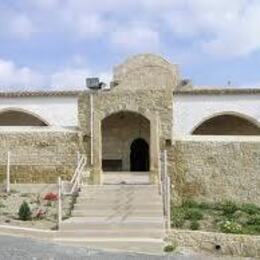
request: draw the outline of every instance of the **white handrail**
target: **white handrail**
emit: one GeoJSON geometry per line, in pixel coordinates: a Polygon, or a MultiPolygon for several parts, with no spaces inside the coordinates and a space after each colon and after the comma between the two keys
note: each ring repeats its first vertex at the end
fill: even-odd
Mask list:
{"type": "Polygon", "coordinates": [[[72,185],[70,193],[72,193],[71,194],[75,192],[76,188],[79,188],[81,180],[82,180],[82,175],[83,177],[84,170],[87,164],[87,159],[84,155],[80,155],[80,159],[78,160],[78,164],[74,174],[70,182],[72,185]]]}
{"type": "Polygon", "coordinates": [[[77,167],[71,180],[70,183],[73,183],[75,180],[79,172],[81,166],[85,159],[84,156],[81,155],[79,160],[78,161],[77,167]]]}
{"type": "Polygon", "coordinates": [[[161,178],[161,188],[160,188],[162,192],[163,207],[165,219],[165,226],[168,232],[170,230],[171,226],[171,186],[170,177],[168,176],[167,157],[167,152],[168,151],[164,150],[162,155],[161,162],[161,172],[159,173],[161,178]]]}

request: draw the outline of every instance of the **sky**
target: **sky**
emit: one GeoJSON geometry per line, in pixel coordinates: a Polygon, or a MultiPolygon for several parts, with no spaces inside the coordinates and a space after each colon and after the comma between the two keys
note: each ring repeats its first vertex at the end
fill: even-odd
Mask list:
{"type": "Polygon", "coordinates": [[[97,76],[107,83],[111,80],[113,67],[121,63],[129,56],[142,53],[153,53],[161,55],[171,62],[179,65],[182,77],[186,79],[191,79],[195,86],[214,87],[260,87],[260,0],[254,0],[82,0],[0,0],[0,90],[4,91],[25,90],[51,90],[78,89],[85,88],[85,78],[97,76]]]}

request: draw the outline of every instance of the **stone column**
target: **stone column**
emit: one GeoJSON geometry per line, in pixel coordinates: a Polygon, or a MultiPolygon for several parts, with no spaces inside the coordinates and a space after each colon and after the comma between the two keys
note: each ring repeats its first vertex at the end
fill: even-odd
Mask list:
{"type": "Polygon", "coordinates": [[[158,183],[158,179],[159,163],[159,133],[158,122],[158,118],[159,117],[155,116],[150,120],[150,181],[153,185],[154,184],[158,183]]]}
{"type": "Polygon", "coordinates": [[[102,184],[102,136],[101,121],[98,115],[96,114],[94,114],[93,123],[93,130],[94,128],[93,135],[93,184],[96,185],[102,184]]]}

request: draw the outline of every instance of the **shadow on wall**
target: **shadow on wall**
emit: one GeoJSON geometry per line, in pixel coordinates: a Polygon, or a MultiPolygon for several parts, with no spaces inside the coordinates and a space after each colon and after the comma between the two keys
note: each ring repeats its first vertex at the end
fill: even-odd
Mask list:
{"type": "Polygon", "coordinates": [[[38,116],[26,111],[18,110],[6,110],[1,112],[0,115],[0,126],[48,126],[48,123],[44,120],[42,119],[38,116]]]}
{"type": "Polygon", "coordinates": [[[260,127],[258,127],[256,123],[254,123],[249,120],[239,116],[235,115],[227,114],[222,114],[224,115],[219,115],[208,119],[203,122],[198,126],[195,129],[192,133],[194,135],[260,135],[260,127]]]}

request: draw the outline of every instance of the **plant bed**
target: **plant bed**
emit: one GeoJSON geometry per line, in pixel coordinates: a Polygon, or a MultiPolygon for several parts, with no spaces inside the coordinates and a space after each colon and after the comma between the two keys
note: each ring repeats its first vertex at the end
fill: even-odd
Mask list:
{"type": "MultiPolygon", "coordinates": [[[[45,193],[41,194],[33,193],[22,193],[14,191],[7,193],[0,193],[0,225],[10,225],[17,226],[34,228],[45,229],[49,230],[54,229],[57,223],[57,196],[53,193],[45,193]]],[[[72,201],[72,196],[64,196],[62,202],[63,206],[63,217],[68,217],[70,216],[72,201]]]]}
{"type": "Polygon", "coordinates": [[[184,202],[180,207],[172,206],[171,223],[173,228],[196,230],[237,234],[260,235],[260,207],[253,204],[246,204],[248,203],[238,204],[231,201],[226,201],[215,203],[198,202],[190,200],[184,202]]]}

